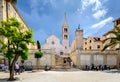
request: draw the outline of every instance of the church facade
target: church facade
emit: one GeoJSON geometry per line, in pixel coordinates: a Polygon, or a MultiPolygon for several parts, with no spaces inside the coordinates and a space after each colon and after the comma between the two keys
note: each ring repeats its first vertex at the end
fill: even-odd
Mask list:
{"type": "Polygon", "coordinates": [[[70,60],[70,56],[69,53],[70,55],[69,41],[69,26],[68,25],[66,16],[65,15],[64,20],[62,27],[62,43],[60,43],[60,39],[56,36],[53,34],[46,39],[45,44],[42,45],[42,50],[48,50],[53,49],[54,51],[54,55],[55,59],[54,57],[55,62],[54,60],[55,64],[54,62],[55,65],[53,66],[61,66],[65,63],[63,62],[68,62],[69,58],[70,60]]]}

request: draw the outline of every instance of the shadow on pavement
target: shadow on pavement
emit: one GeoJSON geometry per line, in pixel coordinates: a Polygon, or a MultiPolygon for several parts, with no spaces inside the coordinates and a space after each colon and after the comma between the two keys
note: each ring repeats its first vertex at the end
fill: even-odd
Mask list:
{"type": "Polygon", "coordinates": [[[110,70],[108,71],[103,71],[106,73],[120,73],[120,70],[110,70]]]}
{"type": "Polygon", "coordinates": [[[7,78],[3,78],[1,79],[0,77],[0,82],[16,82],[20,82],[20,79],[16,77],[14,78],[17,80],[13,81],[6,81],[9,79],[7,78]]]}

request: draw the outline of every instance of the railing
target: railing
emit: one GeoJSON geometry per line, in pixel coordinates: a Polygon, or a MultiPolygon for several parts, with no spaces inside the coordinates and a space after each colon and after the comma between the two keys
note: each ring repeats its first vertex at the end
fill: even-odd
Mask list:
{"type": "Polygon", "coordinates": [[[92,50],[88,51],[82,50],[84,51],[78,51],[81,53],[118,53],[118,51],[106,50],[107,51],[96,50],[92,50]]]}
{"type": "Polygon", "coordinates": [[[99,54],[118,54],[118,51],[116,50],[107,50],[103,51],[99,50],[74,50],[70,53],[78,52],[76,53],[88,54],[86,53],[99,54]]]}

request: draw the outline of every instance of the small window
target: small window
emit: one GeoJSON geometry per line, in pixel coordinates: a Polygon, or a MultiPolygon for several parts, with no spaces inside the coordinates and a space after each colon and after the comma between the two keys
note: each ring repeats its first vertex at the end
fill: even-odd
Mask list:
{"type": "Polygon", "coordinates": [[[68,39],[68,36],[66,35],[64,35],[64,39],[68,39]]]}
{"type": "Polygon", "coordinates": [[[14,17],[17,18],[18,18],[18,17],[17,13],[14,13],[14,17]]]}
{"type": "Polygon", "coordinates": [[[100,41],[100,38],[98,38],[98,41],[100,41]]]}
{"type": "Polygon", "coordinates": [[[12,10],[10,4],[8,4],[8,11],[11,12],[12,12],[12,10]]]}
{"type": "Polygon", "coordinates": [[[97,45],[98,50],[100,47],[100,45],[97,45]]]}
{"type": "Polygon", "coordinates": [[[65,48],[66,49],[67,49],[66,45],[65,48]]]}
{"type": "Polygon", "coordinates": [[[68,32],[68,29],[66,28],[64,28],[64,32],[68,32]]]}
{"type": "Polygon", "coordinates": [[[89,42],[91,43],[91,39],[89,42]]]}
{"type": "Polygon", "coordinates": [[[53,40],[52,42],[53,46],[55,43],[53,40]]]}
{"type": "Polygon", "coordinates": [[[60,55],[63,55],[63,52],[60,52],[60,55]]]}
{"type": "Polygon", "coordinates": [[[119,19],[116,21],[117,23],[118,26],[120,23],[120,19],[119,19]]]}
{"type": "Polygon", "coordinates": [[[91,50],[92,48],[90,45],[89,49],[91,50]]]}
{"type": "Polygon", "coordinates": [[[87,45],[87,42],[85,42],[85,45],[87,45]]]}

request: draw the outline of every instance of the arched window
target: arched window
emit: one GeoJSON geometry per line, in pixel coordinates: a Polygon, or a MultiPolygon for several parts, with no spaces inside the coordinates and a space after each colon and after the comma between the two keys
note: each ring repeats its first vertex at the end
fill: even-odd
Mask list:
{"type": "Polygon", "coordinates": [[[52,42],[53,46],[55,43],[53,40],[52,42]]]}

